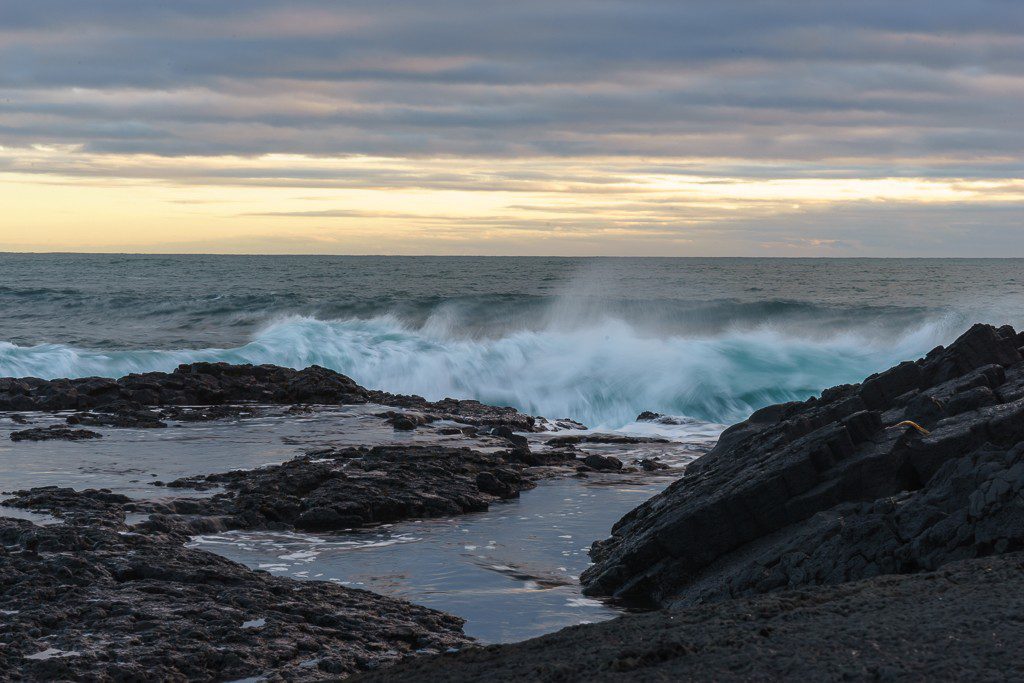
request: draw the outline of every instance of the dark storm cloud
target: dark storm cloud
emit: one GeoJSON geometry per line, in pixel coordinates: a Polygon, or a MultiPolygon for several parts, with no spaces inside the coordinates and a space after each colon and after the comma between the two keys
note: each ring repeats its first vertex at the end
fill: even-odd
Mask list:
{"type": "Polygon", "coordinates": [[[1024,149],[1020,112],[1024,106],[1024,4],[1015,0],[875,2],[766,1],[762,2],[584,0],[495,2],[452,0],[373,2],[182,2],[36,0],[0,3],[0,145],[81,144],[86,151],[183,155],[259,153],[518,156],[621,155],[721,157],[800,160],[837,169],[867,169],[868,175],[905,173],[910,159],[934,159],[976,177],[1017,161],[1024,149]]]}

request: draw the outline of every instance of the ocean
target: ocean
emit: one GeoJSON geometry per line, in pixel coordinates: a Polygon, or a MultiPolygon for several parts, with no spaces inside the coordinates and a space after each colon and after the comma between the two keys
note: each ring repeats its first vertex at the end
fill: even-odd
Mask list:
{"type": "Polygon", "coordinates": [[[920,259],[538,258],[2,254],[0,266],[0,376],[75,377],[173,369],[177,364],[197,360],[280,364],[299,368],[316,363],[346,374],[367,387],[438,398],[473,398],[553,418],[572,417],[594,427],[621,428],[645,410],[727,425],[766,404],[809,397],[834,384],[851,382],[952,340],[974,322],[1021,325],[1024,320],[1024,260],[920,259]]]}

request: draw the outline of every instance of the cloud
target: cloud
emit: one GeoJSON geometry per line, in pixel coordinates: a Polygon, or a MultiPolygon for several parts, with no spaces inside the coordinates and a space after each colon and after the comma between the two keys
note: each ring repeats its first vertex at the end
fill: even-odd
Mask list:
{"type": "Polygon", "coordinates": [[[295,2],[284,11],[277,3],[134,2],[43,0],[0,8],[0,111],[4,112],[3,145],[79,142],[92,151],[169,154],[255,154],[273,152],[406,155],[700,155],[817,160],[863,155],[885,163],[886,157],[1024,151],[1024,134],[1015,122],[1024,96],[1024,7],[1014,2],[929,0],[901,3],[859,2],[847,7],[796,0],[760,3],[597,0],[494,2],[295,2]]]}
{"type": "MultiPolygon", "coordinates": [[[[818,0],[644,0],[518,0],[514,2],[467,0],[321,0],[221,2],[202,0],[38,0],[0,5],[0,172],[36,176],[39,183],[153,182],[184,187],[242,187],[505,192],[576,195],[576,206],[613,194],[618,207],[602,206],[579,223],[592,231],[665,231],[665,206],[620,197],[651,190],[632,186],[638,177],[705,178],[703,191],[720,203],[712,212],[686,199],[691,214],[714,214],[716,224],[737,226],[755,217],[764,232],[776,229],[762,205],[746,198],[737,217],[737,200],[712,189],[715,184],[761,186],[766,179],[812,181],[930,179],[946,187],[988,179],[1008,187],[1024,176],[1024,3],[1003,0],[822,3],[818,0]]],[[[795,220],[807,234],[744,236],[745,244],[773,244],[773,249],[870,250],[876,242],[855,235],[878,217],[858,202],[871,198],[867,182],[846,198],[826,198],[836,229],[801,223],[783,201],[769,202],[780,220],[795,220]]],[[[345,219],[338,208],[289,206],[251,218],[345,219]]],[[[927,209],[936,225],[965,225],[957,200],[927,209]]],[[[542,224],[520,215],[504,230],[539,230],[542,224]]],[[[996,201],[994,188],[967,192],[973,202],[996,201]]],[[[1020,200],[1002,200],[1003,209],[1020,218],[1020,200]]],[[[740,232],[719,232],[724,246],[740,232]]],[[[813,191],[797,200],[814,203],[813,191]]]]}

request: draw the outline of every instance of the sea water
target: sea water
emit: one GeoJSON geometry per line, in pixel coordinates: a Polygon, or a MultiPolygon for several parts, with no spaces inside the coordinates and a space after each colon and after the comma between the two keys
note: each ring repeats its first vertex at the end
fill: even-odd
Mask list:
{"type": "MultiPolygon", "coordinates": [[[[473,398],[552,418],[571,417],[597,429],[668,437],[668,445],[649,445],[634,453],[596,446],[624,458],[655,454],[679,466],[710,448],[722,427],[769,403],[810,397],[831,385],[853,381],[951,341],[975,321],[1017,325],[1024,321],[1024,260],[643,259],[137,256],[113,255],[0,255],[0,376],[74,377],[172,369],[179,363],[201,360],[306,366],[315,363],[343,372],[367,387],[423,396],[473,398]],[[659,423],[634,421],[646,409],[672,417],[659,423]]],[[[614,521],[667,485],[680,469],[659,477],[601,475],[545,481],[516,501],[493,505],[491,511],[457,518],[408,522],[343,534],[240,532],[199,537],[193,544],[281,576],[332,581],[388,594],[461,615],[468,633],[486,642],[518,640],[576,623],[611,618],[619,607],[583,598],[576,580],[588,563],[589,543],[607,535],[614,521]]],[[[104,439],[82,442],[13,443],[6,436],[20,425],[0,419],[0,474],[4,490],[43,485],[106,487],[136,497],[172,496],[152,481],[279,462],[324,443],[444,443],[444,438],[429,431],[394,432],[364,407],[321,409],[308,416],[288,416],[269,408],[251,417],[154,429],[104,429],[104,439]]],[[[28,415],[39,426],[62,416],[28,415]]]]}
{"type": "Polygon", "coordinates": [[[477,399],[551,417],[572,417],[593,426],[619,427],[645,409],[728,424],[769,403],[806,398],[833,384],[853,381],[952,340],[975,321],[1019,325],[1024,319],[1024,261],[939,259],[579,259],[555,258],[40,255],[0,255],[0,376],[118,376],[131,372],[172,369],[179,363],[201,360],[281,364],[296,367],[319,364],[349,375],[365,386],[437,399],[447,396],[477,399]]]}

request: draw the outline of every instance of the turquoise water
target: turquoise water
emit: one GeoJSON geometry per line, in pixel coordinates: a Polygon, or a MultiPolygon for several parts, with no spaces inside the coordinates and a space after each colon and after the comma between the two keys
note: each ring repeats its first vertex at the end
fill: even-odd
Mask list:
{"type": "Polygon", "coordinates": [[[827,386],[851,381],[952,340],[974,321],[1020,324],[1024,309],[1024,260],[617,259],[425,257],[284,257],[69,255],[6,255],[0,255],[0,376],[119,376],[132,371],[167,370],[192,360],[270,363],[300,367],[315,363],[343,372],[366,386],[434,398],[474,398],[552,417],[573,417],[594,426],[620,427],[644,409],[728,424],[762,405],[811,396],[827,386]]]}

